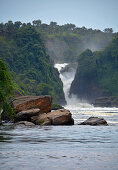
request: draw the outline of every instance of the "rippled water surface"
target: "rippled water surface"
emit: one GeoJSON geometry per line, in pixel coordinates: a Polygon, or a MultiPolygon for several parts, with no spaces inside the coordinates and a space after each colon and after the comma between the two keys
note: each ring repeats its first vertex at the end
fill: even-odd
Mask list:
{"type": "Polygon", "coordinates": [[[94,109],[90,108],[85,108],[78,110],[72,110],[73,116],[75,120],[75,126],[40,126],[30,127],[20,126],[14,127],[11,125],[7,125],[0,127],[0,169],[3,170],[10,170],[8,169],[17,170],[53,170],[113,170],[118,170],[118,109],[104,109],[98,108],[94,109]],[[92,115],[101,116],[105,118],[108,122],[110,126],[87,126],[77,125],[77,123],[82,121],[86,119],[92,115]]]}

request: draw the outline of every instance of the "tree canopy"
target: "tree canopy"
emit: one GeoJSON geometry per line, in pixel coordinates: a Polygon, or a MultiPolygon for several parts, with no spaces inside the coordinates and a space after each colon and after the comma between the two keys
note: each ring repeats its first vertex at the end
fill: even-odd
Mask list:
{"type": "Polygon", "coordinates": [[[8,105],[8,101],[10,98],[14,93],[15,86],[11,78],[11,76],[8,69],[7,65],[0,59],[0,111],[3,110],[3,113],[7,113],[10,116],[12,116],[12,110],[9,104],[8,105]]]}

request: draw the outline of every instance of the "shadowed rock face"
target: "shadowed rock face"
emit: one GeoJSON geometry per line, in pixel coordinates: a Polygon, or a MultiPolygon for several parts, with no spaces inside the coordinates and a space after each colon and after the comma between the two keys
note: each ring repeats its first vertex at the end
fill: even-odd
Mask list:
{"type": "Polygon", "coordinates": [[[118,107],[118,96],[111,96],[109,97],[103,97],[97,98],[93,104],[95,107],[118,107]]]}
{"type": "Polygon", "coordinates": [[[46,113],[42,113],[44,114],[40,114],[37,116],[33,116],[31,119],[31,120],[34,124],[41,125],[51,125],[51,120],[48,118],[46,113]]]}
{"type": "Polygon", "coordinates": [[[79,124],[80,125],[89,125],[93,126],[106,125],[107,126],[108,125],[106,120],[103,118],[95,117],[91,117],[89,118],[85,121],[79,124]]]}
{"type": "Polygon", "coordinates": [[[12,100],[10,104],[11,104],[12,107],[16,113],[27,110],[32,109],[36,109],[36,108],[40,109],[40,113],[47,113],[51,111],[52,99],[52,97],[47,95],[45,96],[24,96],[18,97],[12,100]]]}
{"type": "Polygon", "coordinates": [[[21,121],[24,120],[22,121],[28,120],[26,121],[31,121],[31,117],[34,116],[38,116],[40,113],[40,109],[36,108],[38,109],[33,109],[22,111],[16,114],[15,118],[15,122],[20,121],[21,121]]]}

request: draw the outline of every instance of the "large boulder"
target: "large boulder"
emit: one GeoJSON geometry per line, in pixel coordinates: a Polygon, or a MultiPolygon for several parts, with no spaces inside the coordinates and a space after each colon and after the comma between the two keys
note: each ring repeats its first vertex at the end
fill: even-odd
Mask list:
{"type": "Polygon", "coordinates": [[[69,110],[63,109],[58,109],[60,110],[53,111],[49,113],[45,114],[47,113],[40,114],[37,116],[33,116],[31,119],[32,122],[39,125],[73,125],[74,123],[74,121],[71,114],[69,110]]]}
{"type": "Polygon", "coordinates": [[[73,121],[72,115],[69,110],[64,109],[60,109],[49,113],[47,113],[47,117],[51,120],[51,124],[54,125],[73,125],[74,123],[74,119],[73,121]]]}
{"type": "Polygon", "coordinates": [[[85,121],[79,124],[80,125],[88,125],[95,126],[102,125],[106,125],[107,126],[108,125],[106,120],[103,118],[95,117],[91,117],[89,118],[85,121]]]}
{"type": "Polygon", "coordinates": [[[46,96],[21,96],[16,98],[12,100],[10,104],[11,104],[12,107],[16,113],[30,109],[36,109],[36,108],[40,109],[40,112],[43,113],[47,113],[51,111],[52,97],[48,95],[44,95],[46,96]]]}
{"type": "Polygon", "coordinates": [[[38,116],[40,113],[40,109],[36,108],[38,109],[31,109],[22,111],[16,114],[15,118],[15,122],[20,121],[26,121],[24,120],[28,121],[31,121],[31,117],[34,116],[38,116]]]}

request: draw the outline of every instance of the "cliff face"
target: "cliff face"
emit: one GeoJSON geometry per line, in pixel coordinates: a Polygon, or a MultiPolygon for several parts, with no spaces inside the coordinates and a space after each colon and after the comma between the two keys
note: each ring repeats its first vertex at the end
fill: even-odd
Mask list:
{"type": "Polygon", "coordinates": [[[78,75],[80,74],[76,73],[75,78],[71,85],[70,91],[70,95],[73,94],[77,95],[77,96],[80,100],[84,100],[89,102],[90,103],[91,103],[97,98],[101,96],[103,96],[103,90],[98,87],[93,80],[88,77],[82,77],[78,75]]]}
{"type": "Polygon", "coordinates": [[[90,102],[93,102],[96,98],[106,96],[118,96],[118,35],[117,33],[115,37],[112,41],[104,50],[100,51],[92,52],[91,50],[87,50],[85,51],[79,56],[78,61],[78,66],[74,81],[72,83],[70,90],[70,96],[71,94],[75,94],[79,97],[78,98],[86,100],[90,102]]]}

